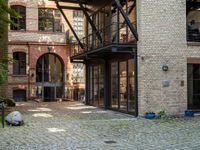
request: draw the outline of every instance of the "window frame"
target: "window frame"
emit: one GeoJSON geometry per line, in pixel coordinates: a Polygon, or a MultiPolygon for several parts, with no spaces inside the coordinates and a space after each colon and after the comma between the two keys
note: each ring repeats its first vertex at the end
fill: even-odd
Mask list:
{"type": "Polygon", "coordinates": [[[43,32],[57,32],[59,33],[63,32],[62,27],[61,18],[61,14],[58,9],[50,8],[38,8],[38,31],[43,32]],[[51,24],[50,26],[52,27],[48,28],[47,26],[47,22],[51,24]],[[43,14],[41,14],[42,12],[43,10],[43,14]],[[56,28],[56,24],[58,25],[56,28]],[[43,28],[42,26],[43,23],[43,28]]]}
{"type": "Polygon", "coordinates": [[[13,6],[9,6],[16,11],[21,17],[22,18],[15,18],[11,16],[10,19],[17,24],[19,25],[17,26],[15,26],[11,24],[10,29],[10,30],[17,31],[21,31],[19,30],[24,31],[26,30],[26,7],[21,5],[11,5],[13,6]]]}
{"type": "Polygon", "coordinates": [[[24,52],[13,52],[13,61],[14,59],[13,66],[13,75],[24,75],[28,74],[26,72],[27,67],[26,64],[26,53],[24,52]]]}

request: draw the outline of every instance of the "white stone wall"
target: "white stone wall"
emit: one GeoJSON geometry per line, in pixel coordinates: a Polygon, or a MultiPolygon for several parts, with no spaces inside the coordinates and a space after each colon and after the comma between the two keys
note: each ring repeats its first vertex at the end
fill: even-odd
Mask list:
{"type": "Polygon", "coordinates": [[[138,46],[139,75],[139,114],[142,115],[146,112],[150,111],[157,112],[164,110],[169,114],[174,114],[183,113],[187,108],[187,58],[186,54],[187,50],[186,33],[186,0],[143,0],[141,1],[137,0],[137,18],[139,39],[138,46]],[[162,65],[166,65],[170,68],[167,72],[162,70],[162,65]],[[163,86],[163,82],[168,82],[170,86],[163,86]]]}
{"type": "Polygon", "coordinates": [[[30,42],[43,42],[50,43],[54,42],[59,43],[66,43],[66,34],[64,33],[51,33],[35,32],[25,32],[21,31],[23,32],[17,31],[10,31],[8,35],[9,35],[9,41],[20,41],[27,42],[25,41],[30,42]]]}

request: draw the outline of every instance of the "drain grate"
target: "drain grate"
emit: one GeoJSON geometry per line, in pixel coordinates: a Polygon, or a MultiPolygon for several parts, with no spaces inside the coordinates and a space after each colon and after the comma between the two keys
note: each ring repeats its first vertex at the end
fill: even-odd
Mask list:
{"type": "Polygon", "coordinates": [[[103,141],[107,144],[111,144],[118,143],[116,141],[103,141]]]}

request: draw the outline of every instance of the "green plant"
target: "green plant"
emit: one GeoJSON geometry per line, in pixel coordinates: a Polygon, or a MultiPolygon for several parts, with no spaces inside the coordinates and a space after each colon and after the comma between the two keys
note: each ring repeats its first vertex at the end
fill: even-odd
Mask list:
{"type": "Polygon", "coordinates": [[[166,118],[167,116],[166,112],[163,110],[161,112],[160,110],[157,114],[159,119],[160,118],[166,118]]]}

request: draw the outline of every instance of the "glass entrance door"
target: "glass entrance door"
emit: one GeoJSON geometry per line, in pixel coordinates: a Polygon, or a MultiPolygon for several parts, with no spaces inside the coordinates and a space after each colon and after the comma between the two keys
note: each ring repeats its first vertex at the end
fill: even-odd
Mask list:
{"type": "Polygon", "coordinates": [[[38,97],[46,101],[51,101],[56,99],[57,98],[62,98],[63,92],[64,79],[63,78],[64,66],[61,60],[58,56],[54,54],[49,53],[40,57],[37,62],[36,71],[36,75],[37,97],[38,97]]]}
{"type": "Polygon", "coordinates": [[[196,110],[200,110],[200,64],[188,64],[188,109],[196,110]]]}
{"type": "Polygon", "coordinates": [[[135,88],[134,79],[134,61],[133,59],[129,59],[124,61],[119,61],[111,62],[110,66],[111,68],[111,80],[110,84],[111,92],[110,100],[111,98],[111,103],[110,107],[113,109],[116,109],[125,112],[134,113],[135,111],[135,99],[134,92],[135,88]]]}
{"type": "Polygon", "coordinates": [[[119,78],[120,82],[119,82],[120,84],[119,86],[120,90],[119,88],[120,95],[119,100],[120,98],[120,107],[119,105],[120,110],[127,111],[127,62],[125,61],[121,62],[119,64],[119,70],[120,70],[119,74],[119,78]]]}
{"type": "Polygon", "coordinates": [[[44,100],[46,101],[50,101],[55,99],[55,88],[53,87],[44,87],[44,100]]]}

